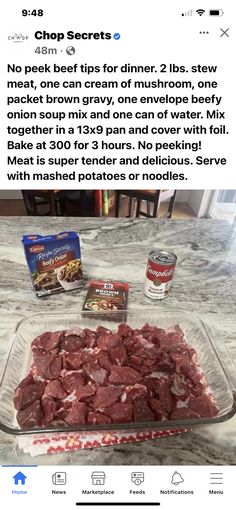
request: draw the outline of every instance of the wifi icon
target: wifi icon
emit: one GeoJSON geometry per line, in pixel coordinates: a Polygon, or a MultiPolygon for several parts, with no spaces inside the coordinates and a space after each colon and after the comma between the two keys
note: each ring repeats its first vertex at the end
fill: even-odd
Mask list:
{"type": "Polygon", "coordinates": [[[199,16],[202,16],[205,12],[206,11],[202,9],[199,9],[197,10],[196,11],[199,16]]]}

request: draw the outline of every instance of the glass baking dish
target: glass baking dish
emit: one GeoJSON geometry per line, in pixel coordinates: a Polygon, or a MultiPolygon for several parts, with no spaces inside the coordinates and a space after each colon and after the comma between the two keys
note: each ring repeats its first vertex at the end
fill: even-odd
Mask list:
{"type": "Polygon", "coordinates": [[[78,431],[107,431],[111,430],[137,432],[150,430],[177,429],[181,428],[186,429],[205,424],[219,423],[230,419],[236,412],[236,384],[234,378],[235,368],[226,350],[221,348],[219,353],[210,335],[207,327],[200,318],[191,313],[183,311],[174,311],[146,310],[138,309],[125,312],[125,320],[132,328],[140,328],[147,322],[151,325],[166,329],[178,324],[184,332],[189,345],[196,350],[199,363],[208,381],[209,386],[219,409],[219,415],[214,418],[208,418],[171,420],[136,423],[97,425],[84,425],[68,426],[61,424],[56,427],[21,429],[16,420],[16,413],[13,403],[14,390],[23,378],[28,374],[32,361],[31,342],[38,335],[46,331],[63,330],[76,326],[94,329],[100,324],[114,330],[118,327],[120,312],[89,312],[80,312],[37,314],[22,320],[17,325],[15,331],[10,340],[9,347],[0,377],[0,429],[7,433],[16,435],[65,432],[78,431]]]}

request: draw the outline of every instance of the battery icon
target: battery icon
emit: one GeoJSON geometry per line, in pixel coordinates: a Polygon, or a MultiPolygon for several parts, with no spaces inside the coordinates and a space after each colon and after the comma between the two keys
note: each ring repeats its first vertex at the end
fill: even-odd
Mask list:
{"type": "Polygon", "coordinates": [[[222,11],[224,10],[221,9],[217,10],[210,10],[209,13],[210,16],[222,16],[224,12],[222,11]]]}

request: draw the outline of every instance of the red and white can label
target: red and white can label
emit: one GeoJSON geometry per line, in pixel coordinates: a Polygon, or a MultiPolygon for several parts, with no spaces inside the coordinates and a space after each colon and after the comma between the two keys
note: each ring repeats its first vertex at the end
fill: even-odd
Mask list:
{"type": "MultiPolygon", "coordinates": [[[[149,256],[146,273],[146,277],[144,287],[144,294],[148,297],[156,300],[165,298],[168,294],[172,281],[176,263],[167,264],[169,263],[162,264],[155,261],[159,254],[153,254],[149,256]]],[[[172,259],[173,262],[173,256],[172,259]]]]}

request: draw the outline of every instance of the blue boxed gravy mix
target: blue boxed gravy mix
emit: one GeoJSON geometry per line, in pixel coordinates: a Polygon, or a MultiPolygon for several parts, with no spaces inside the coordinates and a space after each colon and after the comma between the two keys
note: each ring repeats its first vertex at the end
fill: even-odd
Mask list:
{"type": "Polygon", "coordinates": [[[76,232],[69,231],[60,233],[56,235],[45,236],[37,235],[23,235],[22,242],[24,247],[26,259],[31,276],[33,285],[37,296],[41,297],[56,293],[75,289],[81,287],[83,283],[80,244],[79,237],[76,232]]]}

